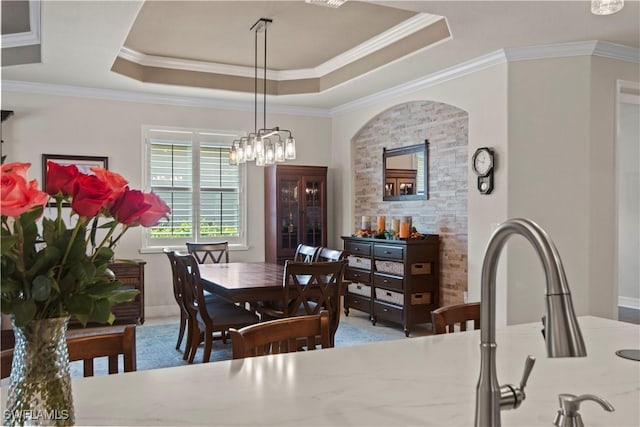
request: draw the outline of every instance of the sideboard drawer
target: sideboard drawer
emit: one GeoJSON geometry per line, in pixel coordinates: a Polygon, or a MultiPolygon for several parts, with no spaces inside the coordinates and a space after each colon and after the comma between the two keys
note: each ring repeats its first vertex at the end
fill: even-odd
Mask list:
{"type": "Polygon", "coordinates": [[[351,254],[356,255],[367,256],[371,254],[371,245],[370,243],[347,241],[349,242],[345,242],[345,250],[351,254]]]}
{"type": "Polygon", "coordinates": [[[394,289],[399,291],[403,291],[403,278],[394,277],[378,273],[374,273],[374,278],[373,282],[376,286],[380,286],[389,289],[394,289]]]}
{"type": "Polygon", "coordinates": [[[404,248],[400,246],[395,246],[375,244],[374,249],[374,256],[377,258],[395,259],[402,260],[404,259],[404,248]]]}
{"type": "Polygon", "coordinates": [[[383,302],[376,301],[373,305],[373,312],[375,317],[379,319],[383,319],[388,320],[394,322],[402,323],[403,319],[402,318],[403,311],[401,307],[400,308],[383,302]]]}
{"type": "Polygon", "coordinates": [[[371,283],[371,277],[370,273],[363,271],[351,268],[347,268],[344,275],[345,279],[355,282],[364,283],[371,283]]]}

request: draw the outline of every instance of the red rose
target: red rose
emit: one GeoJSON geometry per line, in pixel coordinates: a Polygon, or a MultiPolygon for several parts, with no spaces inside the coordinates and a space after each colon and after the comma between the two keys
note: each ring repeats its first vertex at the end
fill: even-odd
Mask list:
{"type": "Polygon", "coordinates": [[[45,191],[49,194],[53,196],[60,194],[66,197],[72,194],[74,187],[74,183],[80,173],[76,165],[62,165],[48,160],[47,165],[46,186],[45,191]]]}
{"type": "Polygon", "coordinates": [[[96,167],[91,169],[100,180],[101,180],[112,190],[112,194],[104,206],[105,209],[109,210],[113,205],[116,199],[124,192],[127,187],[128,181],[118,173],[112,172],[105,169],[96,167]]]}
{"type": "Polygon", "coordinates": [[[95,175],[88,175],[81,173],[76,179],[73,186],[72,207],[73,211],[82,216],[90,217],[95,216],[99,213],[104,203],[108,200],[112,193],[111,189],[95,175]]]}
{"type": "Polygon", "coordinates": [[[5,216],[16,217],[38,206],[43,206],[48,202],[49,195],[37,189],[38,185],[36,180],[27,183],[26,174],[27,170],[31,165],[28,163],[9,163],[1,166],[1,192],[0,213],[5,216]]]}
{"type": "Polygon", "coordinates": [[[131,226],[135,226],[139,224],[139,220],[142,214],[152,206],[145,202],[144,194],[138,190],[131,190],[127,187],[123,193],[121,193],[111,209],[111,213],[117,221],[123,224],[131,226]]]}
{"type": "Polygon", "coordinates": [[[167,217],[170,212],[170,208],[155,193],[151,192],[152,193],[144,193],[144,201],[152,206],[140,216],[140,224],[144,227],[151,227],[157,225],[161,219],[167,217]]]}

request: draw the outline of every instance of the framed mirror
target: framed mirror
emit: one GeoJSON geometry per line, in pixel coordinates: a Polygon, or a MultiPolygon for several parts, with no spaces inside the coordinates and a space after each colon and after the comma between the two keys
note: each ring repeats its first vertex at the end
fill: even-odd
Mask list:
{"type": "Polygon", "coordinates": [[[383,201],[389,201],[412,200],[428,200],[428,139],[423,143],[399,148],[389,149],[383,148],[383,201]]]}

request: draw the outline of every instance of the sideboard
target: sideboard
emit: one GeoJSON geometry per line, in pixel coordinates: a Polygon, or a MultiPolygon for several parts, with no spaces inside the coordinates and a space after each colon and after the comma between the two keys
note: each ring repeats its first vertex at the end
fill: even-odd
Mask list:
{"type": "Polygon", "coordinates": [[[349,281],[344,300],[345,315],[349,316],[349,309],[355,309],[369,313],[373,325],[380,319],[403,324],[406,337],[410,335],[411,327],[416,324],[431,322],[430,312],[439,306],[439,236],[431,234],[418,239],[394,240],[343,236],[344,249],[347,254],[348,264],[344,278],[349,281]]]}
{"type": "MultiPolygon", "coordinates": [[[[144,267],[147,261],[137,260],[116,260],[109,265],[109,269],[114,273],[117,280],[123,284],[121,289],[136,289],[140,292],[132,301],[124,302],[116,305],[111,308],[115,318],[114,324],[123,324],[128,323],[143,324],[145,320],[144,305],[144,267]]],[[[69,329],[74,328],[81,327],[81,323],[72,317],[69,323],[69,329]]]]}

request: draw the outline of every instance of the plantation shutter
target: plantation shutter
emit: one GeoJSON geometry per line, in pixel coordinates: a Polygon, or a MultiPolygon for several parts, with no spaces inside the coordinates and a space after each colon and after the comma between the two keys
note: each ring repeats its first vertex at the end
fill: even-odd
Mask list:
{"type": "Polygon", "coordinates": [[[229,147],[205,145],[201,148],[200,171],[200,206],[201,210],[200,221],[200,237],[215,237],[238,236],[240,232],[238,211],[239,201],[239,167],[230,165],[228,159],[229,147]]]}
{"type": "Polygon", "coordinates": [[[245,239],[243,214],[244,206],[243,191],[244,167],[230,165],[228,159],[232,140],[238,136],[221,133],[209,133],[186,130],[167,130],[147,129],[145,133],[147,147],[149,171],[148,180],[150,189],[160,196],[171,209],[169,221],[164,221],[149,230],[146,246],[177,246],[189,241],[204,241],[225,240],[232,244],[246,244],[245,239]]]}

